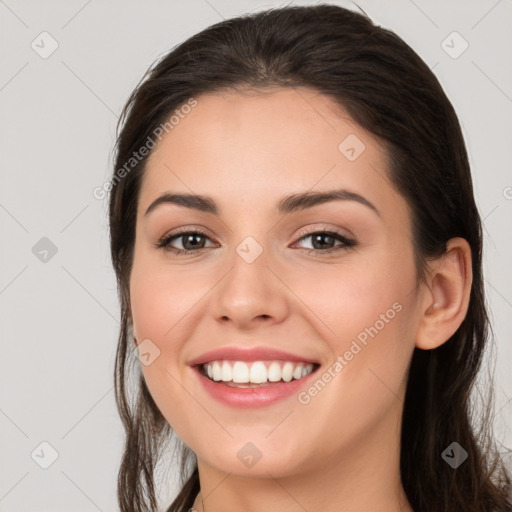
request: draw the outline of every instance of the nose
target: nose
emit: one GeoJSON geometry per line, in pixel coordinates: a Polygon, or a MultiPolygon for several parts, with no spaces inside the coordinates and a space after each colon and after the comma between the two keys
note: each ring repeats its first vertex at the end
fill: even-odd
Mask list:
{"type": "Polygon", "coordinates": [[[218,320],[225,323],[231,322],[237,329],[250,330],[261,325],[264,321],[268,326],[281,323],[289,313],[289,305],[287,297],[288,290],[275,271],[269,264],[267,255],[264,250],[258,257],[251,262],[235,252],[230,268],[221,280],[215,290],[214,313],[218,320]]]}

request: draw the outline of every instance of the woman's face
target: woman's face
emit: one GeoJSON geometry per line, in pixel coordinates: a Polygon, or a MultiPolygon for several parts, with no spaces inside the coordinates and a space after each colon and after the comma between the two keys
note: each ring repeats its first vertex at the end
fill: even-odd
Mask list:
{"type": "Polygon", "coordinates": [[[371,444],[386,448],[398,435],[408,367],[414,346],[420,306],[411,236],[411,217],[407,204],[387,180],[386,156],[378,141],[326,98],[310,89],[279,89],[263,94],[219,94],[196,97],[197,103],[158,143],[148,161],[138,201],[135,250],[130,286],[134,335],[144,349],[142,369],[149,391],[167,421],[203,464],[232,474],[279,477],[317,469],[351,454],[362,461],[371,444]],[[166,193],[208,196],[217,208],[196,208],[203,204],[196,199],[186,206],[163,200],[146,213],[152,203],[166,193]],[[341,189],[338,200],[294,202],[293,196],[318,194],[341,189]],[[201,362],[209,363],[213,379],[239,380],[239,384],[211,380],[201,362]],[[156,246],[165,236],[169,242],[166,248],[156,246]],[[247,373],[258,384],[246,385],[247,373]],[[172,248],[190,252],[175,255],[172,248]]]}

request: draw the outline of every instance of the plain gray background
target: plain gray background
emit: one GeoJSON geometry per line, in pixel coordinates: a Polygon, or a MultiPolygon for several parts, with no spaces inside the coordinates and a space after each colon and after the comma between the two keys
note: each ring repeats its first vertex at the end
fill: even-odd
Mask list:
{"type": "MultiPolygon", "coordinates": [[[[122,427],[115,408],[112,375],[119,323],[115,278],[110,262],[107,228],[107,202],[95,199],[92,191],[110,178],[115,125],[124,102],[149,65],[174,45],[211,24],[239,14],[287,4],[280,2],[217,0],[158,1],[96,0],[38,1],[0,0],[0,136],[1,164],[0,219],[2,232],[0,270],[1,344],[0,371],[0,508],[1,512],[117,511],[115,492],[123,438],[122,427]],[[54,449],[58,457],[46,470],[40,466],[51,462],[54,449]],[[47,57],[54,43],[59,47],[47,57]]],[[[485,224],[485,276],[490,311],[497,343],[495,424],[498,441],[512,448],[512,371],[512,277],[511,264],[512,232],[512,4],[511,0],[445,1],[395,0],[391,1],[359,0],[358,5],[378,24],[393,30],[415,49],[438,76],[461,120],[471,161],[477,202],[485,224]]],[[[166,506],[174,494],[174,477],[171,471],[160,476],[171,484],[161,499],[166,506]]],[[[332,2],[356,10],[351,2],[332,2]]],[[[302,6],[314,2],[288,2],[302,6]]]]}

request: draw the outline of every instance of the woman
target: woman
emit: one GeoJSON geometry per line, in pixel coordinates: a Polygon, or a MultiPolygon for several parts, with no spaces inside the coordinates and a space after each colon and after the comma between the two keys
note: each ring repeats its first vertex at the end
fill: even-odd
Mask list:
{"type": "Polygon", "coordinates": [[[376,26],[366,17],[335,5],[280,8],[218,23],[185,41],[156,63],[129,98],[122,115],[110,201],[111,254],[119,285],[122,319],[115,373],[117,403],[128,436],[117,483],[121,512],[157,509],[154,470],[173,430],[182,442],[182,490],[167,510],[232,511],[510,511],[509,478],[496,451],[485,413],[479,431],[474,430],[469,398],[487,341],[488,322],[483,292],[481,222],[475,203],[466,149],[455,112],[434,75],[414,51],[392,32],[376,26]],[[133,363],[141,369],[132,400],[128,387],[133,363]]]}

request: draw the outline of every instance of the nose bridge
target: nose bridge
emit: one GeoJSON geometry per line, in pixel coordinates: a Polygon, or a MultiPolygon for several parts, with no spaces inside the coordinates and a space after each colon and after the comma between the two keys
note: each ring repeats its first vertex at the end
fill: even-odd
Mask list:
{"type": "MultiPolygon", "coordinates": [[[[254,236],[250,235],[244,238],[239,244],[234,247],[234,252],[230,260],[231,270],[227,276],[226,276],[230,292],[233,298],[236,294],[242,302],[260,300],[257,298],[265,294],[266,289],[269,284],[269,269],[267,268],[268,262],[268,251],[264,248],[263,243],[258,242],[254,236]]],[[[224,292],[228,292],[225,288],[224,292]]]]}
{"type": "Polygon", "coordinates": [[[262,260],[266,260],[266,258],[261,258],[261,257],[265,251],[263,246],[264,242],[262,239],[262,235],[257,235],[260,240],[260,243],[253,235],[248,235],[237,245],[235,251],[237,254],[246,264],[251,265],[260,259],[260,265],[262,260]]]}
{"type": "MultiPolygon", "coordinates": [[[[256,236],[248,235],[235,247],[230,262],[230,269],[224,277],[218,291],[218,303],[217,317],[227,317],[236,322],[248,322],[261,316],[279,318],[283,315],[286,309],[285,301],[279,281],[270,269],[269,254],[263,244],[263,240],[257,241],[256,236]]],[[[261,239],[262,235],[257,236],[261,239]]]]}

